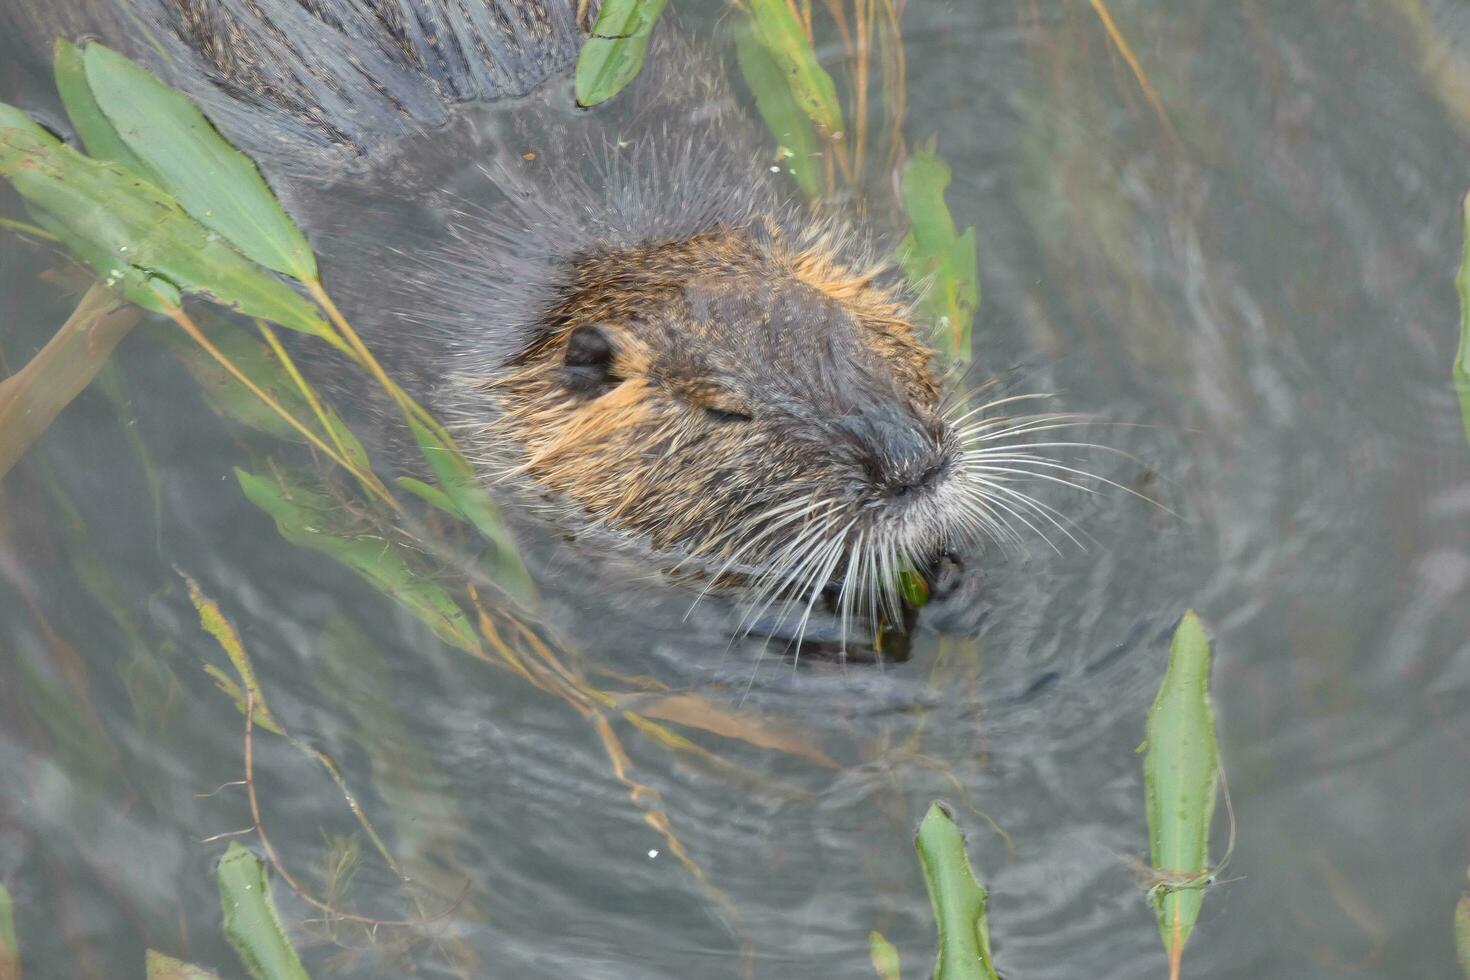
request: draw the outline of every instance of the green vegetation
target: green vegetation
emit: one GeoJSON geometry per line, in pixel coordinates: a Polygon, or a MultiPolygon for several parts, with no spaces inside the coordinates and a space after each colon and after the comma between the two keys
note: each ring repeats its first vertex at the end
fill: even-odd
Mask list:
{"type": "Polygon", "coordinates": [[[297,954],[287,938],[273,901],[264,863],[247,849],[232,842],[217,866],[216,875],[219,887],[224,932],[253,980],[310,980],[297,954]]]}
{"type": "Polygon", "coordinates": [[[1172,977],[1178,978],[1183,949],[1198,918],[1205,888],[1217,870],[1209,865],[1209,837],[1216,804],[1220,765],[1209,691],[1211,645],[1195,612],[1186,612],[1173,638],[1166,675],[1148,716],[1144,766],[1149,831],[1154,880],[1149,891],[1169,958],[1172,977]]]}
{"type": "MultiPolygon", "coordinates": [[[[0,474],[103,365],[111,348],[74,355],[76,337],[122,336],[137,317],[117,318],[119,296],[178,325],[172,343],[219,414],[314,451],[315,468],[260,457],[234,471],[243,495],[274,521],[283,539],[332,559],[418,619],[444,644],[506,671],[576,710],[594,731],[630,801],[729,923],[736,916],[680,839],[656,789],[637,780],[614,725],[627,725],[657,746],[719,769],[725,760],[659,720],[836,768],[823,751],[693,695],[675,694],[636,678],[611,678],[625,690],[603,691],[533,617],[537,597],[509,529],[448,432],[390,380],[326,292],[307,241],[278,203],[253,163],[228,144],[184,97],[104,46],[61,43],[56,48],[56,86],[89,155],[78,154],[13,107],[0,105],[0,171],[20,192],[37,224],[17,229],[56,241],[102,281],[90,290],[52,352],[0,384],[0,420],[35,415],[39,425],[0,427],[0,474]],[[401,475],[385,482],[342,416],[303,378],[271,324],[308,334],[352,360],[399,407],[435,482],[401,475]],[[486,604],[475,580],[459,580],[433,569],[409,531],[422,515],[445,516],[488,548],[481,572],[504,594],[486,604]],[[254,319],[254,334],[234,318],[186,312],[183,298],[195,296],[254,319]]],[[[269,703],[239,634],[215,602],[185,579],[202,628],[216,640],[230,666],[206,665],[215,684],[244,717],[244,779],[255,833],[267,860],[232,842],[217,868],[225,932],[254,980],[306,977],[269,894],[273,876],[337,925],[350,923],[375,940],[379,926],[420,925],[429,916],[408,883],[444,871],[445,861],[406,875],[327,754],[291,737],[269,703]],[[334,845],[326,900],[311,897],[280,863],[261,824],[252,767],[255,729],[281,738],[321,766],[341,793],[371,849],[403,884],[416,917],[390,922],[341,912],[336,903],[357,861],[355,838],[334,845]]],[[[1153,873],[1150,894],[1175,976],[1209,880],[1208,843],[1220,766],[1208,696],[1210,647],[1192,611],[1178,627],[1164,684],[1149,716],[1145,775],[1153,873]]],[[[791,173],[808,198],[832,195],[839,172],[852,188],[861,181],[868,125],[866,60],[848,78],[849,136],[835,82],[814,57],[812,23],[783,0],[750,0],[736,37],[738,60],[791,173]]],[[[903,203],[910,225],[900,256],[909,278],[922,286],[951,358],[967,361],[971,324],[980,299],[974,227],[959,230],[944,200],[951,174],[932,141],[910,155],[903,151],[899,110],[891,113],[903,203]]],[[[915,843],[938,929],[937,980],[994,980],[985,898],[952,815],[935,803],[921,822],[915,843]]],[[[119,754],[85,696],[86,670],[68,659],[62,678],[24,676],[27,699],[46,707],[42,727],[72,770],[89,772],[99,788],[119,782],[119,754]]],[[[636,75],[662,2],[606,4],[577,69],[578,98],[588,105],[611,97],[636,75]]],[[[141,719],[164,731],[180,694],[176,673],[142,640],[143,630],[95,555],[87,574],[88,590],[136,647],[127,682],[141,719]]],[[[888,39],[882,71],[889,109],[903,102],[896,11],[854,26],[888,39]]],[[[0,887],[0,980],[19,980],[20,962],[7,893],[0,887]]],[[[356,625],[346,621],[332,631],[383,688],[389,686],[356,625]]],[[[197,980],[209,972],[150,949],[148,977],[197,980]]],[[[876,931],[868,938],[874,968],[884,980],[900,977],[899,951],[876,931]]],[[[428,770],[428,752],[414,752],[406,737],[395,740],[397,769],[428,770]]],[[[1455,379],[1470,393],[1470,314],[1466,315],[1455,379]]],[[[922,579],[904,572],[904,595],[915,606],[927,600],[922,579]]],[[[444,957],[463,973],[474,974],[473,953],[446,947],[444,957]]],[[[1462,901],[1456,927],[1463,957],[1469,912],[1462,901]]],[[[392,806],[408,793],[390,782],[379,793],[392,806]]],[[[364,724],[388,712],[358,705],[353,709],[364,724]]],[[[79,554],[86,529],[74,529],[79,554]]],[[[396,815],[411,825],[411,805],[396,815]]]]}
{"type": "Polygon", "coordinates": [[[930,806],[919,828],[915,842],[938,928],[938,950],[933,980],[998,980],[992,959],[986,913],[987,893],[975,877],[965,851],[964,838],[947,809],[938,802],[930,806]]]}
{"type": "Polygon", "coordinates": [[[903,201],[912,226],[900,246],[900,257],[909,280],[924,286],[923,306],[936,321],[943,349],[950,358],[967,364],[971,358],[971,325],[980,300],[975,228],[971,226],[959,233],[943,197],[952,177],[949,166],[936,153],[933,139],[910,157],[902,174],[903,201]]]}
{"type": "Polygon", "coordinates": [[[602,6],[591,34],[582,46],[574,73],[575,98],[580,106],[594,106],[612,98],[632,81],[641,69],[654,26],[669,0],[608,0],[602,6]]]}

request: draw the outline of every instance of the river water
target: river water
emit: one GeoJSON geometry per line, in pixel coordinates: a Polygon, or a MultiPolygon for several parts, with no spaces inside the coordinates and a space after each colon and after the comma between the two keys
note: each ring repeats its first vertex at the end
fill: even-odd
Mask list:
{"type": "MultiPolygon", "coordinates": [[[[298,744],[256,729],[254,784],[271,843],[305,892],[371,918],[428,917],[413,929],[330,920],[274,877],[281,917],[314,976],[654,977],[872,977],[868,935],[878,929],[901,950],[905,978],[928,975],[934,926],[911,835],[932,799],[951,803],[988,893],[998,966],[1010,979],[1166,976],[1158,928],[1130,866],[1148,852],[1139,743],[1179,616],[1196,608],[1214,637],[1214,694],[1235,846],[1185,954],[1185,977],[1454,977],[1451,915],[1470,866],[1470,451],[1450,375],[1459,321],[1453,282],[1461,248],[1460,201],[1470,182],[1470,15],[1452,2],[910,3],[903,17],[909,140],[933,136],[954,174],[947,201],[960,227],[976,227],[983,299],[975,325],[973,384],[989,377],[1114,423],[1086,434],[1125,453],[1086,457],[1099,492],[1046,494],[1081,530],[978,554],[983,579],[961,608],[923,613],[906,663],[797,662],[699,629],[680,599],[633,600],[574,575],[575,551],[537,561],[548,617],[589,687],[614,695],[615,708],[573,703],[452,647],[328,556],[290,544],[241,493],[233,467],[266,472],[280,445],[212,413],[153,321],[143,324],[0,488],[0,863],[26,977],[140,977],[145,948],[241,975],[221,930],[213,867],[231,839],[262,851],[252,823],[242,786],[242,715],[202,667],[229,663],[196,617],[179,572],[192,576],[238,628],[272,712],[298,744]],[[303,748],[327,754],[418,890],[399,888],[328,774],[303,748]],[[629,706],[693,744],[673,746],[621,715],[629,706]],[[330,856],[355,847],[362,857],[349,878],[327,873],[330,856]]],[[[12,371],[45,341],[76,301],[50,276],[55,256],[7,232],[0,239],[0,347],[12,371]]],[[[48,83],[14,65],[0,70],[3,100],[47,110],[48,83]]],[[[682,26],[729,48],[723,6],[679,3],[682,26]]],[[[867,182],[879,230],[892,211],[882,170],[867,182]]],[[[1223,855],[1232,829],[1222,806],[1213,853],[1223,855]]],[[[821,51],[840,78],[846,55],[836,42],[821,51]]],[[[25,217],[6,190],[0,215],[25,217]]]]}

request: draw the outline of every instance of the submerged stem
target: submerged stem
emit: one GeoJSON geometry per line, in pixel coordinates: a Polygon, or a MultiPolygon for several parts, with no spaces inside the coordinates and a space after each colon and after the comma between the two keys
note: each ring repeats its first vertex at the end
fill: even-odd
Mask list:
{"type": "Polygon", "coordinates": [[[343,455],[326,443],[245,374],[205,336],[198,326],[181,307],[174,307],[168,314],[181,328],[233,377],[326,456],[357,478],[364,488],[387,504],[396,513],[401,513],[402,508],[398,501],[383,488],[376,478],[364,473],[343,455]]]}
{"type": "Polygon", "coordinates": [[[119,342],[137,322],[142,311],[100,283],[94,283],[50,341],[24,367],[0,383],[0,475],[1,479],[63,410],[98,374],[119,342]]]}

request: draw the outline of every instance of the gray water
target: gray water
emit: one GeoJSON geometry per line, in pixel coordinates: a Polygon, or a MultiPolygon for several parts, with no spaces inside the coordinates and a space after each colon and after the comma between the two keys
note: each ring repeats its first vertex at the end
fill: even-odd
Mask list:
{"type": "MultiPolygon", "coordinates": [[[[1179,615],[1195,607],[1215,637],[1214,695],[1237,842],[1185,954],[1185,977],[1455,977],[1450,917],[1470,864],[1470,452],[1449,374],[1456,341],[1460,200],[1470,183],[1470,14],[1449,1],[1109,4],[1159,99],[1151,102],[1087,2],[911,3],[904,17],[911,141],[934,134],[955,175],[947,198],[959,224],[977,226],[984,299],[976,325],[976,373],[1122,424],[1088,432],[1129,456],[1095,455],[1087,465],[1159,506],[1099,483],[1100,494],[1052,495],[1087,535],[982,552],[977,635],[943,638],[922,620],[908,662],[880,667],[798,663],[685,626],[673,601],[644,604],[556,590],[558,558],[544,572],[554,624],[598,688],[667,687],[793,739],[787,752],[676,725],[715,758],[668,749],[611,715],[637,781],[649,786],[707,886],[682,865],[616,776],[596,729],[566,703],[447,646],[328,557],[291,546],[242,496],[230,472],[280,448],[213,415],[150,322],[124,343],[106,377],[69,408],[0,492],[0,879],[11,894],[26,977],[139,977],[148,946],[238,976],[220,929],[213,866],[248,814],[241,778],[241,715],[200,668],[226,662],[195,616],[174,567],[194,576],[240,629],[274,713],[298,739],[331,755],[396,855],[428,889],[419,932],[332,925],[276,880],[281,913],[314,976],[463,975],[493,977],[871,977],[867,935],[878,928],[902,950],[905,977],[928,975],[934,927],[911,836],[931,799],[950,801],[989,893],[995,957],[1010,979],[1165,976],[1159,933],[1126,856],[1147,854],[1139,741],[1179,615]]],[[[268,734],[256,733],[256,782],[266,827],[286,866],[318,896],[325,837],[357,830],[341,794],[318,765],[268,734]]],[[[55,258],[7,233],[0,240],[1,346],[12,371],[49,336],[75,302],[38,276],[55,258]]],[[[365,843],[361,868],[337,903],[381,919],[415,914],[365,843]]],[[[44,81],[0,68],[5,101],[41,105],[44,81]]],[[[685,26],[706,31],[720,10],[683,3],[685,26]]]]}

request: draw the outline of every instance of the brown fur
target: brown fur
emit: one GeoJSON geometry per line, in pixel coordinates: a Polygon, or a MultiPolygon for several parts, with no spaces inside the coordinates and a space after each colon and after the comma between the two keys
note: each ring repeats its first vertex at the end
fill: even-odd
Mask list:
{"type": "MultiPolygon", "coordinates": [[[[821,332],[829,321],[853,324],[870,374],[890,378],[901,399],[921,415],[932,412],[940,393],[929,350],[920,342],[899,298],[876,281],[881,269],[852,270],[833,257],[829,242],[794,251],[744,229],[713,229],[682,240],[653,243],[577,260],[557,302],[543,318],[545,330],[505,375],[485,383],[500,411],[494,436],[513,440],[523,450],[520,469],[541,484],[578,502],[595,521],[650,536],[655,547],[725,554],[742,542],[727,535],[756,509],[791,492],[819,495],[851,478],[848,457],[823,450],[821,433],[782,424],[783,418],[764,419],[764,366],[742,362],[727,325],[717,329],[697,313],[701,295],[762,297],[790,291],[815,315],[808,329],[821,332]],[[615,384],[602,393],[569,391],[561,374],[567,339],[579,326],[600,324],[615,338],[615,384]],[[752,422],[713,421],[702,409],[755,416],[752,422]]],[[[821,378],[824,364],[801,365],[821,378]]],[[[772,391],[784,383],[772,365],[772,391]]]]}

